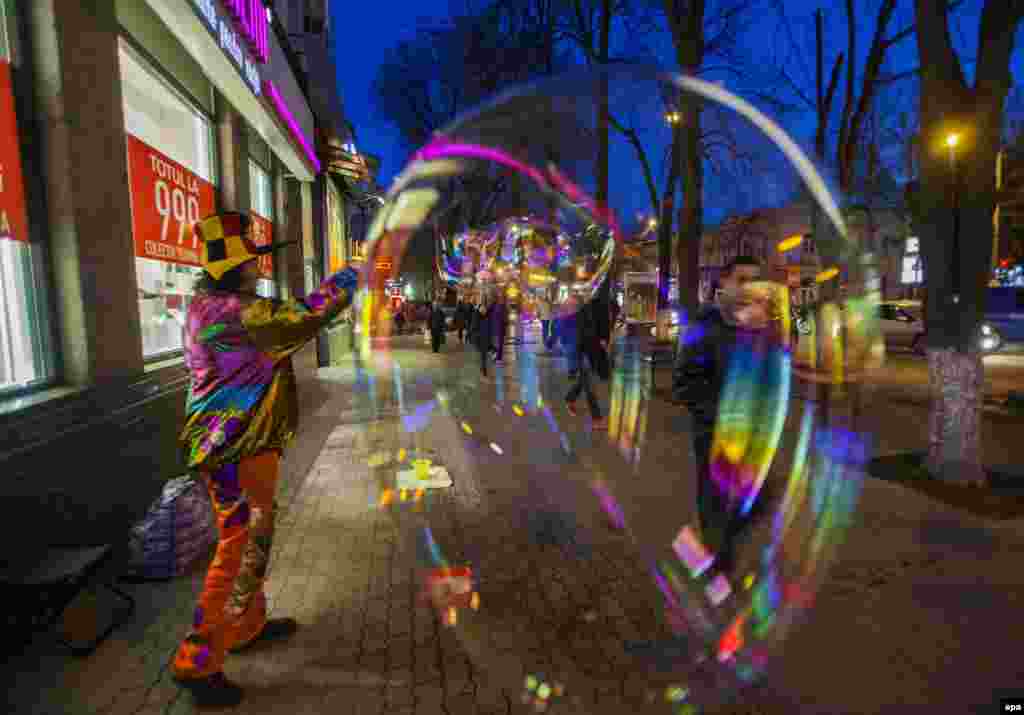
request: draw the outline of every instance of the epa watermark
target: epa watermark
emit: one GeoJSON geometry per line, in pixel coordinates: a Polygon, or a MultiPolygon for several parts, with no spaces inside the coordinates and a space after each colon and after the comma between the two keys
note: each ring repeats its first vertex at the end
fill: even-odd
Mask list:
{"type": "Polygon", "coordinates": [[[1000,706],[999,713],[1024,713],[1024,697],[1015,697],[1013,698],[1005,698],[1000,700],[1000,706]]]}

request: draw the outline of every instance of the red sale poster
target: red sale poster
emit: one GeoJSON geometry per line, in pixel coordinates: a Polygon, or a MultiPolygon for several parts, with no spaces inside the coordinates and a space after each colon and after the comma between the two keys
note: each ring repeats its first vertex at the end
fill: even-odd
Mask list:
{"type": "Polygon", "coordinates": [[[134,242],[137,256],[169,262],[196,266],[200,265],[200,247],[192,229],[195,223],[215,212],[215,187],[180,164],[133,136],[127,135],[129,177],[131,192],[134,242]]]}
{"type": "Polygon", "coordinates": [[[0,239],[10,239],[18,241],[28,241],[27,219],[17,123],[12,88],[10,65],[6,62],[0,62],[0,239]]]}
{"type": "MultiPolygon", "coordinates": [[[[258,246],[269,245],[273,240],[273,226],[272,222],[253,212],[251,215],[253,227],[253,241],[258,246]]],[[[271,255],[265,255],[258,258],[260,273],[262,277],[269,280],[273,280],[273,260],[271,255]]]]}

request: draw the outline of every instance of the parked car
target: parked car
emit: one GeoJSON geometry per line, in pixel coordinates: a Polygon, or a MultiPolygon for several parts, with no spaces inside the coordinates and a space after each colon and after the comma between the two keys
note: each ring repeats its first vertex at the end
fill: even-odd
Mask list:
{"type": "MultiPolygon", "coordinates": [[[[1024,342],[1024,288],[989,288],[985,315],[978,334],[978,347],[983,354],[997,353],[1010,343],[1024,342]]],[[[898,347],[909,347],[919,354],[923,354],[925,349],[924,325],[914,306],[908,303],[886,302],[879,305],[881,327],[887,346],[898,347]]]]}
{"type": "Polygon", "coordinates": [[[1024,288],[1014,287],[990,288],[986,308],[985,319],[981,328],[982,351],[995,352],[1001,349],[1008,343],[1024,342],[1024,288]]]}
{"type": "Polygon", "coordinates": [[[923,338],[924,334],[924,324],[921,316],[906,305],[894,302],[884,302],[879,304],[879,324],[887,349],[892,348],[912,349],[916,352],[923,352],[924,346],[923,338]]]}

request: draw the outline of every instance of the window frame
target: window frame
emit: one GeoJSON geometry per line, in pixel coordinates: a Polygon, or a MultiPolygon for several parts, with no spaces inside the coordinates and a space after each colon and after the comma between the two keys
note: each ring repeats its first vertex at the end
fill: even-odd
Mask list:
{"type": "MultiPolygon", "coordinates": [[[[249,210],[253,213],[270,222],[276,230],[275,205],[275,185],[273,172],[269,170],[255,157],[250,153],[248,157],[249,186],[249,210]],[[269,215],[257,209],[255,205],[256,186],[254,180],[257,175],[257,171],[262,173],[266,178],[268,195],[264,197],[267,201],[269,215]]],[[[260,283],[269,283],[272,289],[272,295],[260,294],[264,297],[277,298],[281,291],[278,280],[279,272],[278,264],[276,259],[273,263],[273,279],[260,278],[260,283]]]]}
{"type": "MultiPolygon", "coordinates": [[[[208,155],[209,176],[204,178],[214,186],[219,200],[221,181],[219,159],[219,146],[215,116],[200,104],[183,85],[163,69],[153,56],[122,28],[119,38],[118,47],[119,53],[123,50],[143,71],[195,114],[206,122],[209,130],[208,155]]],[[[155,364],[184,358],[184,339],[181,347],[146,355],[144,337],[140,334],[139,346],[145,369],[151,369],[155,364]]],[[[135,259],[136,275],[138,280],[138,261],[141,257],[134,255],[134,235],[133,238],[133,259],[135,259]]],[[[142,315],[142,306],[140,301],[137,307],[140,315],[140,328],[142,315]]],[[[125,125],[124,132],[126,140],[129,135],[133,136],[125,125]]],[[[122,112],[126,113],[127,108],[122,101],[122,112]]],[[[172,267],[181,265],[168,262],[172,267]]],[[[161,151],[161,147],[153,147],[161,151]]],[[[125,81],[122,75],[121,82],[125,81]]]]}
{"type": "MultiPolygon", "coordinates": [[[[57,306],[54,291],[54,275],[51,263],[52,255],[48,241],[42,239],[34,240],[39,231],[48,232],[48,218],[40,213],[36,201],[45,189],[26,169],[26,163],[36,161],[38,148],[34,142],[26,149],[23,135],[35,121],[25,118],[35,116],[34,92],[24,91],[24,82],[31,82],[31,74],[26,78],[22,48],[23,18],[12,0],[0,0],[0,60],[10,64],[12,100],[15,110],[27,214],[28,248],[24,255],[12,257],[13,267],[25,295],[27,336],[38,377],[25,382],[0,385],[0,401],[16,399],[59,386],[64,378],[61,349],[61,336],[58,331],[57,306]]],[[[7,327],[12,323],[6,312],[1,318],[7,327]]]]}
{"type": "MultiPolygon", "coordinates": [[[[161,68],[154,57],[134,40],[127,32],[122,31],[119,37],[119,49],[123,48],[156,81],[162,84],[180,101],[208,122],[210,128],[209,157],[210,175],[206,180],[219,190],[221,186],[219,159],[219,145],[216,128],[216,117],[199,103],[181,83],[161,68]]],[[[130,133],[125,126],[126,137],[130,133]]],[[[125,82],[123,76],[120,81],[125,82]]]]}

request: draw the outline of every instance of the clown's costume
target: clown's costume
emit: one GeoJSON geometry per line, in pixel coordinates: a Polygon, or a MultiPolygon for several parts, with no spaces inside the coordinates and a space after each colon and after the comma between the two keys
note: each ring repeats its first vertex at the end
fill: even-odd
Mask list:
{"type": "Polygon", "coordinates": [[[281,245],[256,247],[249,237],[249,218],[241,213],[227,213],[200,221],[194,229],[202,245],[202,260],[205,274],[188,309],[184,338],[185,360],[191,376],[182,440],[189,466],[207,484],[220,532],[215,558],[209,568],[190,631],[172,662],[175,680],[191,692],[198,705],[231,706],[242,700],[242,690],[224,677],[222,669],[227,652],[241,649],[257,641],[267,641],[291,636],[298,624],[292,619],[267,620],[267,605],[263,590],[274,525],[274,499],[281,452],[295,434],[298,414],[297,389],[290,356],[317,335],[318,331],[350,305],[357,283],[357,273],[349,267],[332,276],[303,300],[273,300],[255,295],[256,257],[281,245]]]}

